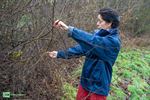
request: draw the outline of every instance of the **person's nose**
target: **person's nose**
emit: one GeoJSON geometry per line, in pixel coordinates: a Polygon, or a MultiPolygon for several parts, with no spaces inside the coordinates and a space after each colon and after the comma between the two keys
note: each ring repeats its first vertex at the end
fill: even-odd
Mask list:
{"type": "Polygon", "coordinates": [[[99,26],[99,20],[97,23],[97,26],[99,26]]]}

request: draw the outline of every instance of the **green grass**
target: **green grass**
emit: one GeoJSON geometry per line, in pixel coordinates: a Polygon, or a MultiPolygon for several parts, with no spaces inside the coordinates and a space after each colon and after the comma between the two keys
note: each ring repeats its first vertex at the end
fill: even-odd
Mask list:
{"type": "MultiPolygon", "coordinates": [[[[114,66],[113,67],[113,73],[111,89],[110,93],[108,97],[108,100],[123,100],[127,98],[131,100],[150,100],[150,84],[148,83],[150,80],[150,51],[146,50],[136,49],[122,49],[120,53],[114,66]]],[[[76,87],[73,87],[71,84],[65,83],[64,86],[65,95],[63,100],[66,99],[71,100],[75,100],[76,92],[76,87]]],[[[72,74],[73,79],[75,80],[80,76],[81,72],[81,67],[80,67],[76,69],[72,74]]]]}
{"type": "Polygon", "coordinates": [[[63,87],[64,93],[64,97],[63,95],[62,100],[75,100],[76,94],[76,88],[72,86],[72,85],[68,83],[64,83],[63,87]]]}

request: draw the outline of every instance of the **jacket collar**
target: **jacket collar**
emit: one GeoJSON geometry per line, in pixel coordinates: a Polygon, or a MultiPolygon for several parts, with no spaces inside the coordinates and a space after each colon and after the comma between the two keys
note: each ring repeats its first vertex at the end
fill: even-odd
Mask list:
{"type": "Polygon", "coordinates": [[[119,33],[119,32],[118,28],[112,28],[107,30],[103,29],[100,29],[95,31],[95,35],[98,35],[103,37],[109,35],[114,35],[119,33]]]}

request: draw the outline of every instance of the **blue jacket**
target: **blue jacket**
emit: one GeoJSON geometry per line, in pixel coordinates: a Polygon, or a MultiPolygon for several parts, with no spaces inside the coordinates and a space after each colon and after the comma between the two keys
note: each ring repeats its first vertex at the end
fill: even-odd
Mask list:
{"type": "Polygon", "coordinates": [[[82,71],[82,73],[80,83],[84,89],[85,89],[90,92],[92,92],[98,94],[107,96],[109,92],[110,88],[111,81],[112,75],[112,67],[114,64],[120,50],[120,46],[121,44],[118,29],[111,29],[107,30],[101,29],[92,34],[89,33],[74,27],[71,27],[70,25],[68,35],[74,39],[74,40],[79,44],[66,50],[59,50],[57,56],[57,58],[69,59],[70,58],[84,56],[86,57],[82,71]]]}

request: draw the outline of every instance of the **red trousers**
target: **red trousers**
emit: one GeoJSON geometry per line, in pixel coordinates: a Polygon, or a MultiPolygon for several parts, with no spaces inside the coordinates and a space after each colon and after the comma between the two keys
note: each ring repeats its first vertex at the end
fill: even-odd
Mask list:
{"type": "Polygon", "coordinates": [[[83,89],[81,85],[80,84],[78,90],[76,100],[106,100],[106,96],[100,95],[93,93],[90,92],[84,89],[83,89]]]}

